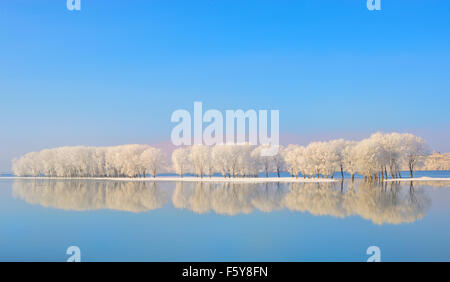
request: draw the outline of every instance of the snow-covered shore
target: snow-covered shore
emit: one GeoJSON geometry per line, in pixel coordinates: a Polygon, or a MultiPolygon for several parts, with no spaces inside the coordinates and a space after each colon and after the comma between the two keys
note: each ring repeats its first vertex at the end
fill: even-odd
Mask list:
{"type": "Polygon", "coordinates": [[[391,179],[387,179],[384,181],[391,182],[402,182],[419,181],[450,181],[450,178],[441,178],[425,177],[422,177],[418,178],[403,178],[391,179]]]}
{"type": "Polygon", "coordinates": [[[307,179],[301,178],[287,177],[251,178],[242,178],[206,177],[201,178],[199,177],[169,177],[160,176],[162,177],[134,178],[126,178],[92,177],[76,177],[72,178],[58,177],[0,177],[0,179],[12,179],[35,180],[92,180],[115,181],[147,181],[152,182],[156,181],[161,182],[214,182],[221,183],[225,182],[234,183],[313,183],[334,182],[341,181],[338,179],[328,179],[324,178],[316,179],[307,179]]]}

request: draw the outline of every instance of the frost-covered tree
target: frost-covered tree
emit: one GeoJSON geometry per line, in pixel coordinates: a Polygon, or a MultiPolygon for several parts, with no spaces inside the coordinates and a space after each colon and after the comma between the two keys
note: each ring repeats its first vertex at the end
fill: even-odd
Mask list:
{"type": "Polygon", "coordinates": [[[307,169],[307,174],[319,177],[322,175],[324,177],[332,177],[338,165],[338,157],[332,146],[327,142],[311,142],[306,148],[305,152],[308,166],[307,169]]]}
{"type": "Polygon", "coordinates": [[[379,164],[379,157],[378,157],[380,149],[379,144],[373,139],[369,138],[363,140],[356,145],[355,150],[355,156],[357,168],[358,172],[362,174],[367,180],[371,181],[376,178],[376,175],[379,170],[380,165],[379,164]]]}
{"type": "Polygon", "coordinates": [[[237,165],[240,177],[245,177],[252,176],[254,177],[258,175],[258,164],[257,159],[256,159],[252,156],[253,148],[255,147],[248,144],[244,144],[238,146],[237,150],[239,150],[238,161],[237,165]]]}
{"type": "Polygon", "coordinates": [[[176,173],[180,175],[182,178],[184,174],[189,172],[191,167],[190,162],[190,149],[186,147],[176,148],[172,153],[172,163],[174,170],[175,168],[176,173]]]}
{"type": "Polygon", "coordinates": [[[333,140],[329,142],[329,146],[330,146],[334,156],[333,157],[338,169],[339,169],[341,174],[341,178],[344,179],[344,169],[345,165],[344,156],[344,151],[349,144],[349,141],[345,141],[344,139],[336,139],[338,140],[333,140]]]}
{"type": "Polygon", "coordinates": [[[222,174],[223,177],[226,177],[228,172],[229,164],[229,155],[228,153],[229,149],[228,145],[222,144],[218,144],[213,147],[212,152],[212,157],[215,168],[215,170],[222,174]]]}
{"type": "Polygon", "coordinates": [[[284,149],[282,153],[288,170],[291,175],[291,176],[295,176],[298,177],[298,174],[300,170],[297,165],[297,161],[300,156],[298,156],[296,152],[300,147],[300,146],[291,144],[284,149]]]}
{"type": "Polygon", "coordinates": [[[389,176],[387,174],[388,169],[392,178],[396,178],[397,175],[399,175],[401,158],[402,152],[401,153],[402,134],[396,133],[387,134],[383,135],[382,140],[382,145],[384,148],[385,165],[384,172],[385,179],[389,176]]]}
{"type": "Polygon", "coordinates": [[[272,157],[268,156],[264,156],[260,153],[264,150],[268,148],[270,146],[263,145],[259,145],[261,146],[256,147],[251,154],[251,156],[255,159],[258,166],[259,173],[260,172],[264,172],[264,173],[267,178],[269,174],[273,169],[273,161],[272,157]]]}
{"type": "Polygon", "coordinates": [[[208,164],[211,158],[211,151],[209,146],[201,145],[194,145],[191,147],[190,154],[190,159],[192,162],[193,167],[196,175],[202,177],[205,173],[207,169],[208,164]]]}
{"type": "Polygon", "coordinates": [[[145,151],[149,150],[150,153],[153,148],[146,145],[125,145],[119,147],[120,155],[119,163],[123,174],[127,175],[129,177],[136,177],[141,175],[145,176],[147,168],[146,167],[148,161],[147,159],[150,155],[147,153],[144,159],[142,155],[145,151]]]}
{"type": "Polygon", "coordinates": [[[166,158],[164,154],[161,150],[157,148],[150,147],[143,151],[140,155],[139,163],[142,165],[143,172],[144,178],[146,174],[146,172],[148,172],[154,177],[156,177],[157,173],[164,169],[164,168],[166,164],[166,158]]]}
{"type": "Polygon", "coordinates": [[[404,158],[404,160],[410,172],[410,176],[412,179],[416,165],[420,164],[423,159],[423,157],[429,154],[429,151],[424,140],[420,137],[409,134],[402,134],[402,151],[404,158]]]}
{"type": "Polygon", "coordinates": [[[357,171],[356,155],[356,150],[355,148],[358,143],[358,142],[349,141],[345,147],[342,152],[342,159],[344,167],[344,171],[348,172],[351,176],[352,182],[354,179],[355,174],[357,171]]]}
{"type": "Polygon", "coordinates": [[[280,177],[281,172],[285,170],[286,168],[286,163],[284,159],[284,153],[283,155],[284,149],[284,147],[283,146],[279,146],[279,149],[277,154],[273,156],[271,156],[273,165],[273,169],[274,169],[278,177],[280,177]]]}

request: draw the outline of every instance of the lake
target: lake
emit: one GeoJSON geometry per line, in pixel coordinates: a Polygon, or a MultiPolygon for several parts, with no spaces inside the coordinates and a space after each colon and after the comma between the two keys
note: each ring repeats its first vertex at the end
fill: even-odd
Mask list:
{"type": "MultiPolygon", "coordinates": [[[[70,257],[65,252],[70,245],[80,247],[82,261],[366,261],[369,256],[365,253],[368,247],[377,246],[381,249],[381,261],[450,261],[450,181],[402,183],[368,184],[361,180],[332,183],[261,183],[257,184],[235,183],[139,182],[104,180],[58,180],[0,179],[0,261],[65,261],[70,257]]],[[[450,172],[442,173],[438,176],[448,176],[450,172]]]]}

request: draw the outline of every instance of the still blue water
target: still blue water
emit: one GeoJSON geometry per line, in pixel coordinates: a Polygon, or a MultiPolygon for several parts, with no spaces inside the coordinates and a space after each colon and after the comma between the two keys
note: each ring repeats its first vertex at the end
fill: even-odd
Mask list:
{"type": "MultiPolygon", "coordinates": [[[[81,261],[367,261],[366,249],[370,246],[379,246],[382,261],[450,261],[450,182],[415,182],[413,186],[408,183],[368,184],[361,181],[327,184],[213,184],[207,183],[141,182],[54,180],[22,180],[0,179],[0,261],[67,261],[66,248],[77,245],[81,250],[81,261]]],[[[450,172],[422,172],[417,175],[449,177],[450,172]]]]}

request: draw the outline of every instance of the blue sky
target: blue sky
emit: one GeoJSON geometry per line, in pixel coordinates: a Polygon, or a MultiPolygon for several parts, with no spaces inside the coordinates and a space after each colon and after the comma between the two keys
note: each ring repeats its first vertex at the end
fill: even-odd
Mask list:
{"type": "Polygon", "coordinates": [[[368,11],[364,0],[330,1],[252,1],[198,0],[186,1],[119,1],[81,0],[82,11],[67,11],[65,0],[30,1],[17,0],[0,2],[0,118],[2,126],[0,137],[0,172],[10,172],[10,159],[32,150],[65,145],[113,145],[129,143],[157,144],[168,141],[174,124],[170,123],[170,114],[177,109],[192,110],[194,101],[202,101],[205,109],[279,109],[280,115],[281,143],[305,143],[309,141],[344,137],[359,139],[375,131],[407,131],[423,136],[436,151],[450,151],[450,1],[405,1],[382,0],[382,11],[368,11]]]}

